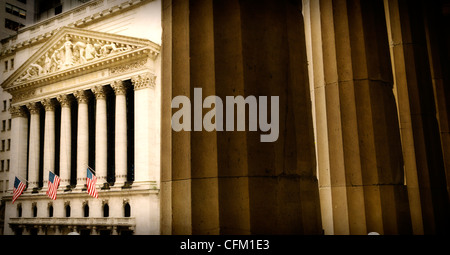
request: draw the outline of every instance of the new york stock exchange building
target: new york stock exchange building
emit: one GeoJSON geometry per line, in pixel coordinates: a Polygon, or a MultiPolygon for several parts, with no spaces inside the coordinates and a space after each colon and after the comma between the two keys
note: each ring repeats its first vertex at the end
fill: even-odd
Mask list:
{"type": "Polygon", "coordinates": [[[30,11],[15,0],[8,0],[5,26],[18,32],[1,41],[0,66],[2,92],[0,96],[0,189],[2,196],[0,215],[4,212],[3,233],[7,235],[64,235],[74,232],[84,235],[200,234],[285,234],[366,235],[373,232],[383,235],[417,235],[449,233],[450,220],[450,1],[362,0],[101,0],[84,1],[61,0],[62,8],[54,6],[54,16],[42,11],[43,20],[22,26],[16,23],[30,11]],[[246,124],[245,131],[204,130],[200,125],[206,116],[218,118],[220,100],[206,101],[216,95],[223,103],[227,97],[276,98],[279,111],[266,110],[263,122],[279,124],[277,140],[261,143],[262,128],[252,132],[246,124]],[[176,96],[186,96],[191,103],[193,131],[174,131],[171,118],[181,111],[172,105],[176,96]],[[55,201],[46,196],[49,171],[61,178],[55,201]],[[98,199],[89,195],[86,186],[87,168],[92,168],[97,179],[98,199]],[[28,185],[23,194],[12,203],[16,176],[28,185]],[[200,87],[203,99],[198,103],[194,96],[200,87]]]}
{"type": "Polygon", "coordinates": [[[149,1],[104,1],[90,1],[66,12],[30,26],[10,41],[9,54],[13,54],[17,68],[9,74],[2,84],[4,90],[12,95],[10,111],[12,120],[10,162],[11,173],[9,183],[13,184],[15,176],[28,184],[22,196],[12,204],[10,199],[6,205],[4,234],[66,234],[70,232],[85,234],[158,234],[160,213],[159,203],[160,141],[160,3],[149,1]],[[86,193],[86,172],[88,167],[93,169],[97,178],[98,198],[93,198],[86,193]],[[51,200],[46,194],[50,170],[60,177],[56,200],[51,200]]]}

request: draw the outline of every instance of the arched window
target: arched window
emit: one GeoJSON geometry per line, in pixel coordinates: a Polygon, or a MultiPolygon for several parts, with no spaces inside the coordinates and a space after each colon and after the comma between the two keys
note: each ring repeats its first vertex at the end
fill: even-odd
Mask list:
{"type": "Polygon", "coordinates": [[[128,202],[127,201],[124,205],[124,217],[130,217],[131,213],[131,208],[128,202]]]}
{"type": "Polygon", "coordinates": [[[89,207],[87,203],[84,205],[83,211],[84,209],[84,217],[89,217],[89,207]]]}
{"type": "Polygon", "coordinates": [[[71,210],[70,205],[67,204],[65,207],[65,209],[66,217],[70,217],[71,210]]]}
{"type": "Polygon", "coordinates": [[[104,204],[103,207],[103,217],[109,217],[109,206],[108,204],[104,204]]]}
{"type": "Polygon", "coordinates": [[[48,217],[53,217],[53,206],[50,204],[48,208],[48,217]]]}
{"type": "Polygon", "coordinates": [[[37,205],[35,204],[32,205],[33,217],[37,217],[37,205]]]}

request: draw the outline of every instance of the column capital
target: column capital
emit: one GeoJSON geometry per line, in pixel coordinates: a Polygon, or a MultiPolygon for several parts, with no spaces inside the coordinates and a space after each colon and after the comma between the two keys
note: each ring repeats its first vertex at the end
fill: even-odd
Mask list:
{"type": "Polygon", "coordinates": [[[99,85],[94,87],[91,90],[94,94],[97,100],[98,99],[105,99],[106,97],[106,92],[103,86],[101,85],[99,85]]]}
{"type": "Polygon", "coordinates": [[[37,102],[32,102],[34,103],[29,103],[25,106],[29,109],[31,115],[32,114],[38,114],[40,109],[41,108],[37,102]]]}
{"type": "Polygon", "coordinates": [[[59,95],[58,94],[57,99],[60,103],[62,108],[63,107],[69,107],[70,109],[70,105],[72,100],[69,96],[70,95],[59,95]]]}
{"type": "Polygon", "coordinates": [[[112,82],[111,86],[113,89],[116,95],[125,95],[126,93],[126,89],[124,84],[122,80],[117,80],[113,82],[112,82]]]}
{"type": "Polygon", "coordinates": [[[147,88],[154,88],[156,85],[156,75],[149,73],[143,73],[145,74],[140,74],[132,77],[131,80],[134,87],[134,90],[137,90],[147,88]]]}
{"type": "Polygon", "coordinates": [[[46,98],[41,101],[41,103],[44,107],[46,111],[54,111],[54,110],[56,103],[52,98],[46,98]]]}
{"type": "Polygon", "coordinates": [[[12,118],[21,117],[27,117],[26,111],[22,108],[24,107],[18,106],[11,106],[9,110],[12,118]]]}
{"type": "Polygon", "coordinates": [[[88,103],[89,98],[88,97],[87,91],[83,90],[77,90],[79,91],[75,91],[73,94],[77,100],[79,104],[84,103],[88,103]]]}

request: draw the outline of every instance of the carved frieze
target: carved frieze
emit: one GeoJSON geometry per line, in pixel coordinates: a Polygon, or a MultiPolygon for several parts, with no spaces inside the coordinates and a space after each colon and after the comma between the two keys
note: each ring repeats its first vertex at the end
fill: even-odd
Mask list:
{"type": "Polygon", "coordinates": [[[147,58],[140,60],[139,61],[126,64],[110,68],[110,73],[113,74],[118,74],[136,70],[141,68],[144,67],[147,62],[147,58]]]}
{"type": "Polygon", "coordinates": [[[35,63],[31,63],[26,70],[14,83],[18,83],[26,81],[53,73],[100,59],[122,52],[133,50],[138,47],[128,44],[120,43],[78,36],[74,36],[66,35],[63,40],[53,46],[40,58],[35,63]]]}

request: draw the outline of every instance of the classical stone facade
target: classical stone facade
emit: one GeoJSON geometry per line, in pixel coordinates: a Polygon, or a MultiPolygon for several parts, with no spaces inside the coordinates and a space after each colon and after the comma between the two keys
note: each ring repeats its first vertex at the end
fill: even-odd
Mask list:
{"type": "MultiPolygon", "coordinates": [[[[10,192],[15,176],[27,181],[27,188],[19,199],[12,205],[10,193],[2,198],[6,201],[4,234],[66,234],[70,232],[85,234],[159,234],[160,203],[159,194],[160,93],[160,46],[148,39],[146,29],[139,32],[147,35],[143,38],[106,32],[98,28],[140,13],[159,13],[160,3],[152,1],[93,1],[63,15],[71,18],[79,12],[104,13],[106,20],[87,21],[86,26],[67,26],[55,27],[49,38],[39,37],[41,43],[2,83],[3,90],[13,96],[10,110],[12,121],[11,172],[9,176],[10,192]],[[56,173],[61,179],[56,201],[50,200],[46,194],[49,171],[56,173]],[[97,179],[98,199],[90,197],[86,190],[86,171],[88,167],[94,168],[97,179]],[[112,10],[117,13],[109,15],[105,10],[112,10]]],[[[15,44],[3,50],[3,54],[26,55],[26,45],[15,44]]],[[[43,28],[38,22],[33,29],[43,28]]],[[[117,27],[128,28],[119,23],[117,27]]]]}

